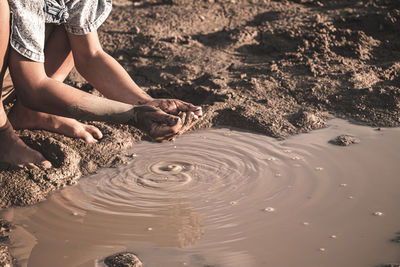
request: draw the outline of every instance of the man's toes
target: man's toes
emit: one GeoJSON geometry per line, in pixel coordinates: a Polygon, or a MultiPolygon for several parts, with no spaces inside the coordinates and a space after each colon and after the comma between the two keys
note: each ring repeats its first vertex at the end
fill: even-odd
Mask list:
{"type": "Polygon", "coordinates": [[[26,163],[25,162],[24,167],[27,167],[29,169],[38,169],[40,168],[33,163],[26,163]]]}
{"type": "Polygon", "coordinates": [[[37,164],[38,166],[44,169],[48,169],[52,167],[52,166],[51,162],[47,160],[44,160],[37,164]]]}
{"type": "Polygon", "coordinates": [[[86,131],[85,130],[82,134],[81,138],[86,142],[89,143],[95,143],[99,141],[93,137],[93,135],[86,131]]]}
{"type": "Polygon", "coordinates": [[[102,132],[96,127],[91,125],[85,125],[85,127],[84,127],[86,131],[90,133],[93,137],[97,139],[101,139],[103,136],[102,132]]]}

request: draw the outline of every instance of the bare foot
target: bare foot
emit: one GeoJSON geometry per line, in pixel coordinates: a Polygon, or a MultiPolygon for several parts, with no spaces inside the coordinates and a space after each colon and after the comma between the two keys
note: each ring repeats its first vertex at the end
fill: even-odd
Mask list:
{"type": "Polygon", "coordinates": [[[53,132],[76,138],[80,138],[84,140],[88,143],[94,143],[103,136],[101,132],[97,127],[85,124],[73,119],[49,114],[40,112],[37,112],[27,108],[18,101],[16,103],[8,115],[9,120],[15,129],[42,129],[53,132]]]}
{"type": "Polygon", "coordinates": [[[24,167],[33,168],[49,168],[52,166],[50,162],[45,159],[42,154],[28,147],[15,133],[10,123],[7,121],[5,125],[0,127],[0,168],[6,168],[6,169],[19,167],[20,168],[24,167]]]}

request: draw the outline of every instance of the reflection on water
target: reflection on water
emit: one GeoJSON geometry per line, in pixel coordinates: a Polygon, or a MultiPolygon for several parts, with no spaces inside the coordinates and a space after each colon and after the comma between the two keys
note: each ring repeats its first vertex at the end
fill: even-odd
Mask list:
{"type": "Polygon", "coordinates": [[[20,263],[30,266],[101,266],[101,258],[116,252],[127,250],[137,253],[147,266],[356,266],[369,266],[399,260],[399,248],[388,242],[400,228],[400,213],[397,206],[400,200],[398,173],[400,169],[398,152],[400,148],[400,129],[386,129],[379,131],[366,127],[354,126],[340,120],[332,120],[330,128],[280,141],[260,135],[224,129],[201,131],[183,136],[168,144],[141,143],[134,146],[135,159],[130,163],[115,169],[107,169],[81,180],[77,186],[67,188],[44,203],[33,207],[9,210],[8,214],[18,226],[12,237],[14,252],[20,263]],[[343,132],[361,138],[361,143],[348,147],[339,147],[328,144],[328,140],[343,132]]]}

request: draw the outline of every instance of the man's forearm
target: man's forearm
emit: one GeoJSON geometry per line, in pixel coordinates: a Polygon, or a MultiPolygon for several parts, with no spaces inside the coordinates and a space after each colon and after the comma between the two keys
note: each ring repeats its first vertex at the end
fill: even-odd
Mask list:
{"type": "Polygon", "coordinates": [[[133,104],[142,104],[150,101],[153,99],[141,89],[136,84],[122,66],[112,57],[103,51],[90,56],[82,60],[76,59],[76,65],[77,69],[81,75],[107,98],[126,103],[133,104]]]}

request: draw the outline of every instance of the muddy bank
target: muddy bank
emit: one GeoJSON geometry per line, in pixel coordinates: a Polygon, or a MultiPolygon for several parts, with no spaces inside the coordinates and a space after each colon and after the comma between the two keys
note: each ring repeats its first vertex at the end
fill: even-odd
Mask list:
{"type": "MultiPolygon", "coordinates": [[[[329,113],[374,126],[399,126],[399,103],[400,41],[399,35],[400,3],[395,0],[378,1],[374,0],[357,1],[339,0],[315,1],[311,0],[277,1],[260,0],[200,1],[179,0],[167,1],[131,1],[119,0],[114,2],[113,12],[99,32],[104,48],[124,66],[139,85],[155,97],[179,98],[204,107],[205,115],[196,127],[231,126],[254,131],[275,137],[283,137],[324,127],[329,113]]],[[[43,153],[56,167],[47,171],[24,170],[12,171],[0,171],[0,208],[29,205],[42,201],[53,191],[74,183],[82,176],[95,171],[100,166],[108,166],[122,162],[126,159],[125,151],[143,136],[137,131],[125,126],[96,123],[106,136],[97,144],[88,145],[81,141],[42,131],[20,131],[21,135],[26,143],[43,153]]],[[[69,83],[86,89],[91,87],[75,75],[70,75],[69,83]]]]}

